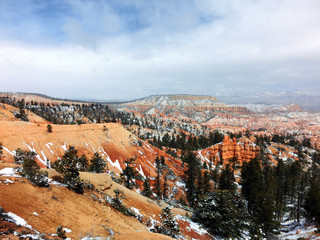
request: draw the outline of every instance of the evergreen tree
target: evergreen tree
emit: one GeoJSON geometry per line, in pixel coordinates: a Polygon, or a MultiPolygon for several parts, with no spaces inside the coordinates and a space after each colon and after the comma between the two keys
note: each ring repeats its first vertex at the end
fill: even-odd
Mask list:
{"type": "Polygon", "coordinates": [[[249,163],[245,162],[243,164],[241,174],[242,193],[244,197],[248,202],[248,210],[251,215],[255,210],[256,205],[259,204],[259,195],[263,190],[263,186],[264,182],[263,175],[259,160],[255,158],[248,162],[249,163]]]}
{"type": "Polygon", "coordinates": [[[171,209],[167,206],[162,209],[162,213],[160,214],[161,226],[160,225],[161,233],[168,236],[169,236],[173,238],[178,238],[180,233],[180,229],[179,225],[175,222],[171,209]]]}
{"type": "Polygon", "coordinates": [[[23,162],[22,167],[22,168],[20,171],[21,176],[25,177],[33,183],[33,185],[41,187],[49,187],[48,180],[47,176],[48,176],[47,172],[42,171],[38,165],[37,164],[34,158],[26,157],[23,162]]]}
{"type": "Polygon", "coordinates": [[[3,147],[1,141],[0,144],[0,159],[1,161],[1,157],[3,153],[3,147]]]}
{"type": "Polygon", "coordinates": [[[196,185],[197,177],[198,175],[199,177],[200,166],[200,162],[197,158],[195,154],[191,152],[188,152],[184,158],[183,161],[184,161],[188,164],[188,168],[185,172],[186,176],[186,186],[187,198],[190,205],[190,206],[194,206],[198,199],[198,194],[199,192],[196,185]]]}
{"type": "Polygon", "coordinates": [[[228,164],[222,171],[220,175],[219,181],[218,184],[218,188],[221,190],[228,190],[235,191],[236,189],[235,179],[233,173],[234,172],[230,169],[230,165],[228,164]]]}
{"type": "Polygon", "coordinates": [[[152,192],[150,185],[150,181],[148,176],[147,176],[144,181],[142,195],[143,195],[149,198],[153,195],[152,192]]]}
{"type": "Polygon", "coordinates": [[[203,192],[206,194],[210,192],[211,191],[210,176],[210,175],[209,171],[205,171],[203,177],[203,192]]]}
{"type": "Polygon", "coordinates": [[[19,148],[15,151],[16,153],[14,157],[14,160],[16,164],[18,164],[22,165],[26,158],[30,158],[33,159],[36,154],[35,152],[31,151],[25,151],[19,148]]]}
{"type": "Polygon", "coordinates": [[[77,150],[72,146],[70,146],[68,150],[65,153],[60,160],[55,161],[52,165],[53,168],[57,171],[63,174],[64,178],[64,183],[67,185],[68,189],[80,194],[83,194],[84,190],[83,188],[84,186],[83,182],[80,180],[79,171],[85,170],[87,167],[87,161],[85,157],[81,157],[81,158],[77,156],[77,150]]]}
{"type": "Polygon", "coordinates": [[[310,170],[309,169],[310,181],[309,188],[304,206],[305,209],[309,220],[315,220],[319,226],[320,224],[320,169],[314,161],[313,164],[310,170]]]}
{"type": "Polygon", "coordinates": [[[161,176],[163,172],[165,165],[165,160],[163,156],[162,155],[160,159],[158,156],[155,160],[156,166],[157,175],[155,180],[154,187],[155,192],[157,195],[158,199],[161,199],[163,194],[162,192],[161,181],[161,176]]]}
{"type": "Polygon", "coordinates": [[[275,174],[275,180],[277,184],[276,191],[276,212],[277,218],[280,222],[285,212],[286,202],[286,187],[285,168],[286,168],[284,163],[283,160],[279,159],[278,162],[277,166],[275,167],[275,171],[274,176],[275,174]]]}
{"type": "Polygon", "coordinates": [[[124,162],[125,166],[126,166],[122,173],[120,175],[122,183],[124,183],[124,186],[130,189],[132,189],[137,184],[133,181],[138,178],[138,171],[134,169],[135,164],[135,160],[134,158],[130,158],[124,162]]]}
{"type": "Polygon", "coordinates": [[[91,164],[89,168],[90,173],[91,172],[98,173],[103,173],[105,170],[106,165],[107,165],[105,161],[102,158],[98,152],[95,152],[95,153],[90,162],[91,162],[91,164]]]}
{"type": "Polygon", "coordinates": [[[226,238],[238,239],[242,238],[244,231],[248,229],[248,214],[245,205],[245,203],[241,196],[236,193],[237,192],[226,190],[219,190],[211,192],[204,199],[200,200],[194,211],[193,220],[202,224],[209,229],[211,233],[222,236],[226,238]]]}
{"type": "Polygon", "coordinates": [[[47,126],[47,129],[48,133],[52,133],[52,127],[49,123],[47,126]]]}
{"type": "Polygon", "coordinates": [[[163,189],[163,199],[168,199],[169,191],[168,178],[167,174],[164,174],[164,178],[163,189]]]}
{"type": "Polygon", "coordinates": [[[264,168],[265,174],[265,181],[264,188],[260,194],[259,199],[260,204],[257,204],[257,212],[256,210],[257,215],[256,215],[259,220],[259,223],[261,223],[262,229],[264,233],[266,238],[269,239],[269,235],[270,236],[277,233],[277,230],[280,226],[280,222],[277,218],[276,213],[277,210],[276,205],[276,182],[272,172],[272,170],[270,166],[264,168]]]}

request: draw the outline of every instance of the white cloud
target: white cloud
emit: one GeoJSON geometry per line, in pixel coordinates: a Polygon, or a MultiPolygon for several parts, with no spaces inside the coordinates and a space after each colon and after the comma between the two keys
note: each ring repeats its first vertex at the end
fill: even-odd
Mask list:
{"type": "Polygon", "coordinates": [[[68,39],[63,43],[39,47],[31,44],[9,43],[3,35],[0,44],[0,68],[4,81],[3,90],[14,90],[25,91],[22,81],[29,80],[28,86],[31,90],[64,97],[113,98],[128,98],[151,94],[180,92],[210,94],[214,95],[218,92],[226,91],[263,90],[298,90],[320,91],[319,82],[320,40],[320,2],[316,0],[305,1],[295,0],[285,0],[280,2],[275,0],[219,1],[204,0],[181,3],[170,1],[123,2],[117,8],[126,9],[121,11],[111,4],[73,1],[71,5],[76,14],[67,16],[61,28],[67,35],[68,39]]]}

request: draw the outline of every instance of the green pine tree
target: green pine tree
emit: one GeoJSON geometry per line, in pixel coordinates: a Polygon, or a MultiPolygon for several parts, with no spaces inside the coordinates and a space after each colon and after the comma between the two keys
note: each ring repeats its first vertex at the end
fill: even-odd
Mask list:
{"type": "Polygon", "coordinates": [[[131,189],[136,186],[136,183],[134,181],[138,176],[139,175],[137,170],[135,170],[135,159],[133,158],[129,158],[131,159],[127,159],[124,163],[126,167],[125,168],[120,175],[121,181],[124,185],[126,187],[130,189],[131,189]]]}
{"type": "Polygon", "coordinates": [[[98,152],[95,152],[95,153],[91,160],[90,159],[91,165],[89,167],[89,171],[92,172],[97,173],[101,173],[105,172],[105,168],[107,164],[106,163],[102,158],[98,152]]]}
{"type": "Polygon", "coordinates": [[[160,215],[161,224],[160,229],[161,227],[161,233],[165,235],[169,236],[173,238],[178,238],[180,233],[180,228],[179,226],[175,221],[171,210],[170,207],[164,207],[160,215]]]}
{"type": "Polygon", "coordinates": [[[244,199],[238,194],[234,191],[226,190],[218,190],[209,193],[205,198],[201,199],[197,205],[194,210],[193,220],[202,224],[209,229],[210,232],[216,235],[220,235],[226,238],[235,239],[239,239],[243,238],[244,231],[248,230],[248,213],[246,209],[246,205],[244,199]]]}
{"type": "Polygon", "coordinates": [[[150,184],[150,180],[148,176],[147,176],[144,181],[142,195],[143,195],[149,198],[153,195],[150,184]]]}

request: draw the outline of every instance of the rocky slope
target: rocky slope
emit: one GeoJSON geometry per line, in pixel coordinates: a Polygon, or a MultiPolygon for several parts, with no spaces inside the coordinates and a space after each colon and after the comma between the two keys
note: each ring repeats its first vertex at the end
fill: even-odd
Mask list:
{"type": "Polygon", "coordinates": [[[122,104],[118,106],[118,110],[127,111],[137,112],[149,115],[159,115],[157,114],[171,115],[177,118],[183,117],[192,119],[201,122],[213,117],[218,113],[240,114],[245,113],[249,113],[248,109],[244,107],[231,107],[226,104],[218,102],[216,98],[211,96],[191,95],[154,95],[156,96],[151,96],[135,101],[127,103],[122,104]]]}
{"type": "MultiPolygon", "coordinates": [[[[106,174],[81,173],[81,178],[92,183],[95,187],[94,191],[89,189],[82,195],[77,194],[69,190],[61,184],[52,183],[49,188],[44,188],[34,187],[27,179],[17,176],[1,175],[1,171],[16,166],[14,165],[0,162],[0,204],[6,213],[0,216],[0,229],[10,239],[15,239],[14,235],[21,235],[23,240],[28,238],[37,239],[44,236],[50,239],[54,238],[57,226],[62,225],[67,232],[67,237],[74,239],[81,239],[87,237],[106,237],[111,236],[115,239],[156,239],[167,240],[172,238],[163,235],[152,233],[149,231],[155,224],[159,224],[159,215],[162,208],[166,205],[160,205],[153,201],[112,181],[110,176],[106,174]],[[123,191],[123,196],[122,203],[136,213],[136,216],[126,216],[112,207],[108,202],[108,198],[115,196],[114,191],[116,189],[123,191]],[[13,216],[13,218],[2,217],[7,215],[13,216]]],[[[207,240],[212,239],[205,230],[183,217],[187,213],[180,209],[172,209],[181,228],[182,235],[186,239],[194,238],[207,240]]],[[[49,170],[49,177],[56,175],[55,171],[49,170]]]]}

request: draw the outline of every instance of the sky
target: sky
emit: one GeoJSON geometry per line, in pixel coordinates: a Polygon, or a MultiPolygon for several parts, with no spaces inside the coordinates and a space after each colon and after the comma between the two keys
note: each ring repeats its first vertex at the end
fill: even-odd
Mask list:
{"type": "Polygon", "coordinates": [[[320,96],[320,0],[178,0],[78,0],[0,0],[0,91],[11,92],[32,92],[46,94],[50,96],[76,99],[121,100],[139,98],[155,94],[200,94],[217,96],[221,95],[250,94],[265,92],[307,92],[320,96]]]}

